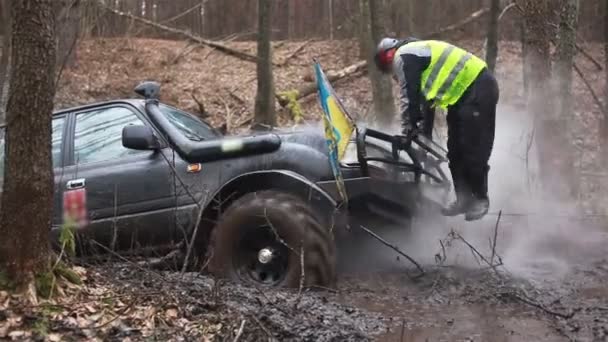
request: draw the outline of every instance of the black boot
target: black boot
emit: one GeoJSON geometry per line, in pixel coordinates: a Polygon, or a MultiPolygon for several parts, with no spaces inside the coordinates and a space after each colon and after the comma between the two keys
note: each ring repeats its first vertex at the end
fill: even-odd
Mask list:
{"type": "Polygon", "coordinates": [[[454,216],[465,213],[469,204],[471,197],[464,174],[462,167],[457,167],[450,164],[450,169],[452,176],[456,198],[456,200],[441,210],[442,215],[447,216],[454,216]]]}
{"type": "Polygon", "coordinates": [[[471,221],[478,220],[485,216],[489,209],[488,184],[488,175],[489,167],[486,166],[480,170],[471,170],[468,174],[468,180],[472,188],[472,200],[465,214],[465,221],[471,221]]]}

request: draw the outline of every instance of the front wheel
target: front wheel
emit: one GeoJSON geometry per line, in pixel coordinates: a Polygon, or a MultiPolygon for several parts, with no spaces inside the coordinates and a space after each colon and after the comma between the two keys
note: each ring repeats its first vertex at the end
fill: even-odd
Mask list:
{"type": "Polygon", "coordinates": [[[213,230],[210,248],[211,256],[209,268],[214,275],[248,283],[255,283],[270,287],[299,287],[302,280],[304,286],[333,286],[335,282],[335,245],[329,229],[322,226],[321,221],[310,206],[297,196],[279,191],[270,190],[246,194],[234,202],[223,214],[218,224],[213,230]]]}

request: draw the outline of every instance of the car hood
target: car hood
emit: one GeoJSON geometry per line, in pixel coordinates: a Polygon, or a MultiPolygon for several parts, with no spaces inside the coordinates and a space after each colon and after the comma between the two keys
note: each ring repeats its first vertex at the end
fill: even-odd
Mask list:
{"type": "MultiPolygon", "coordinates": [[[[270,132],[260,132],[259,135],[268,133],[277,135],[281,140],[281,144],[293,144],[302,145],[321,153],[326,156],[328,155],[328,148],[324,134],[321,128],[311,128],[309,129],[290,130],[286,129],[275,129],[270,132]]],[[[259,134],[250,134],[247,136],[254,136],[259,134]]]]}

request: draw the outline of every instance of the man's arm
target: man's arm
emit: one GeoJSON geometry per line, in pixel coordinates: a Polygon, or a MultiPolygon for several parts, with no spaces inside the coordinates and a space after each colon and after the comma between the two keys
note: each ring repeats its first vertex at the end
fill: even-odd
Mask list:
{"type": "Polygon", "coordinates": [[[405,88],[401,91],[406,93],[409,100],[409,104],[407,108],[407,113],[409,116],[409,121],[412,125],[416,125],[422,119],[421,106],[421,100],[422,96],[421,89],[421,80],[423,71],[425,70],[428,64],[428,57],[423,57],[413,54],[405,54],[399,57],[403,60],[403,71],[405,82],[405,88]]]}
{"type": "Polygon", "coordinates": [[[394,66],[395,73],[400,85],[401,111],[404,126],[413,126],[422,119],[421,106],[422,102],[421,83],[422,74],[430,63],[430,49],[424,46],[410,46],[406,45],[400,49],[395,57],[394,66]]]}

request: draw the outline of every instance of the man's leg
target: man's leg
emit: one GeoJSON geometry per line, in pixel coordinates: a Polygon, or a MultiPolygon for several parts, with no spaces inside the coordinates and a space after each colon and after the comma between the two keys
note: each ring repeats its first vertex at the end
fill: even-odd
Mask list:
{"type": "Polygon", "coordinates": [[[447,121],[448,131],[448,139],[447,143],[448,153],[449,167],[453,182],[456,200],[442,210],[442,214],[446,216],[454,216],[465,213],[469,205],[471,197],[471,190],[468,185],[465,176],[465,166],[463,158],[463,137],[464,131],[463,122],[460,118],[458,111],[458,106],[448,109],[447,121]]]}
{"type": "Polygon", "coordinates": [[[431,105],[428,101],[424,101],[423,106],[423,111],[424,115],[423,122],[423,135],[427,137],[430,140],[432,140],[432,134],[434,126],[435,113],[435,109],[431,107],[431,105]]]}
{"type": "Polygon", "coordinates": [[[466,152],[464,157],[466,165],[465,178],[471,189],[472,195],[472,200],[465,214],[465,220],[470,221],[482,218],[489,211],[488,180],[489,166],[488,162],[492,152],[495,134],[495,124],[496,110],[499,94],[497,82],[493,76],[488,72],[483,72],[475,83],[475,110],[471,113],[462,113],[465,129],[465,144],[466,152]]]}

